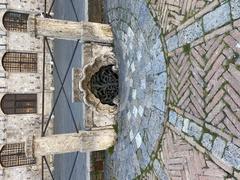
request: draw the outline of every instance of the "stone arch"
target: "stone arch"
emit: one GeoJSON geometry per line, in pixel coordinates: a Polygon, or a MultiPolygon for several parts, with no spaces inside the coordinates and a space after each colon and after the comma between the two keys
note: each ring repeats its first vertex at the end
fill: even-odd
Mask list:
{"type": "Polygon", "coordinates": [[[22,52],[18,52],[8,51],[10,52],[5,52],[2,58],[2,66],[6,72],[23,72],[36,73],[37,71],[37,53],[22,52]]]}
{"type": "Polygon", "coordinates": [[[5,71],[4,67],[3,66],[2,61],[3,57],[6,52],[6,50],[5,52],[4,50],[0,52],[0,60],[1,58],[0,63],[0,69],[1,71],[5,71]]]}
{"type": "Polygon", "coordinates": [[[10,167],[21,166],[26,165],[35,164],[35,159],[30,157],[26,157],[25,150],[25,143],[15,143],[13,144],[7,144],[3,145],[0,151],[0,163],[2,167],[10,167]]]}
{"type": "Polygon", "coordinates": [[[97,57],[90,63],[86,65],[83,69],[83,76],[81,81],[80,82],[80,89],[83,93],[83,99],[85,103],[86,104],[92,107],[98,112],[102,113],[107,116],[111,117],[115,115],[117,112],[117,104],[111,105],[110,105],[106,103],[104,104],[92,91],[91,82],[94,75],[98,73],[101,69],[103,67],[111,66],[114,69],[116,67],[117,61],[114,56],[113,54],[105,54],[107,55],[102,55],[97,57]]]}
{"type": "Polygon", "coordinates": [[[3,18],[4,14],[8,11],[6,10],[0,10],[0,19],[1,17],[0,25],[0,29],[3,31],[7,31],[3,24],[3,18]]]}
{"type": "Polygon", "coordinates": [[[37,113],[37,94],[5,94],[2,99],[1,102],[1,109],[3,113],[8,115],[15,114],[32,114],[37,113]]]}
{"type": "Polygon", "coordinates": [[[27,22],[29,14],[20,12],[12,11],[6,11],[3,16],[2,19],[2,23],[5,29],[8,31],[23,32],[27,32],[27,22]]]}

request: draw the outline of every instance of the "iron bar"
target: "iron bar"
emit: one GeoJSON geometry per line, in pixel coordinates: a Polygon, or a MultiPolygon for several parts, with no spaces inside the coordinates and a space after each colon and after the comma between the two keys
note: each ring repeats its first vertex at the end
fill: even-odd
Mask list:
{"type": "Polygon", "coordinates": [[[41,132],[41,136],[44,136],[43,129],[44,131],[44,116],[45,110],[44,112],[45,106],[44,108],[45,100],[45,69],[46,53],[46,45],[45,43],[46,37],[43,37],[43,64],[42,71],[43,69],[42,80],[42,123],[41,132]]]}
{"type": "Polygon", "coordinates": [[[47,0],[44,0],[44,15],[46,15],[47,7],[46,8],[47,4],[47,0]]]}
{"type": "MultiPolygon", "coordinates": [[[[50,15],[50,13],[52,9],[55,2],[55,0],[53,0],[52,4],[51,5],[47,14],[48,15],[50,15]]],[[[46,15],[46,12],[45,13],[46,15]]]]}
{"type": "Polygon", "coordinates": [[[44,180],[44,160],[42,156],[41,159],[41,172],[42,178],[40,179],[44,180]]]}
{"type": "MultiPolygon", "coordinates": [[[[43,73],[44,71],[43,80],[43,88],[42,107],[43,107],[42,112],[42,136],[45,136],[45,134],[47,130],[49,124],[54,111],[60,95],[61,91],[63,90],[64,95],[67,101],[68,106],[70,110],[72,118],[76,131],[79,132],[74,115],[71,108],[70,104],[67,98],[66,92],[64,88],[64,84],[69,71],[75,55],[79,42],[79,40],[77,41],[71,58],[66,72],[64,76],[63,80],[61,79],[55,60],[52,52],[50,48],[48,40],[44,36],[44,40],[43,61],[43,73]],[[44,99],[45,79],[45,64],[46,52],[45,47],[46,49],[46,43],[45,45],[46,42],[53,62],[56,69],[57,75],[60,81],[61,85],[61,86],[56,99],[55,100],[54,105],[49,116],[45,126],[44,125],[44,99]]],[[[43,156],[42,159],[42,180],[44,180],[44,160],[47,166],[47,167],[52,179],[54,180],[54,177],[52,173],[49,165],[45,156],[43,156]]],[[[50,11],[51,12],[55,2],[55,0],[53,0],[51,5],[48,11],[47,10],[47,0],[44,0],[44,15],[50,15],[50,11]]],[[[75,157],[73,165],[69,176],[69,180],[72,178],[72,175],[75,167],[79,152],[78,151],[75,157]]],[[[79,21],[78,15],[77,14],[76,9],[72,0],[70,0],[71,5],[72,5],[76,20],[79,21]]]]}
{"type": "MultiPolygon", "coordinates": [[[[64,86],[63,85],[63,89],[62,89],[68,105],[69,111],[70,109],[70,112],[73,122],[75,128],[77,133],[79,132],[76,121],[74,117],[74,115],[72,111],[72,108],[71,107],[68,99],[67,96],[64,86]]],[[[51,50],[50,47],[48,40],[46,40],[46,43],[51,56],[53,62],[56,69],[56,72],[59,80],[62,85],[63,83],[59,73],[55,60],[55,59],[51,50]]]]}
{"type": "Polygon", "coordinates": [[[79,19],[74,5],[73,0],[70,0],[72,6],[75,16],[76,20],[79,21],[79,19]]]}
{"type": "Polygon", "coordinates": [[[68,180],[71,180],[74,168],[75,168],[76,163],[79,153],[80,152],[77,152],[75,157],[73,165],[69,176],[68,180]]]}
{"type": "Polygon", "coordinates": [[[45,135],[47,128],[51,119],[53,113],[55,109],[57,103],[60,96],[60,94],[63,88],[65,81],[67,77],[67,75],[69,71],[75,55],[77,47],[78,47],[79,41],[80,40],[77,40],[72,56],[70,61],[66,72],[63,80],[63,83],[62,83],[56,99],[53,107],[49,117],[45,126],[43,133],[43,135],[45,135]]]}
{"type": "Polygon", "coordinates": [[[46,164],[52,179],[53,180],[54,180],[54,177],[51,170],[49,165],[45,156],[43,156],[43,158],[46,164]]]}

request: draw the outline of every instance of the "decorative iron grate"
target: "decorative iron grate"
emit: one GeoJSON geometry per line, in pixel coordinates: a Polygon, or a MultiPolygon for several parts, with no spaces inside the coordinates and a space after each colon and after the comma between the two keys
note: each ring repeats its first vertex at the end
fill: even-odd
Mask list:
{"type": "Polygon", "coordinates": [[[37,95],[35,94],[6,94],[3,98],[1,104],[2,111],[6,114],[22,114],[37,113],[37,95]]]}
{"type": "Polygon", "coordinates": [[[3,58],[3,66],[6,71],[11,72],[27,72],[36,73],[37,71],[37,54],[35,53],[31,53],[13,52],[6,52],[3,58]]]}
{"type": "Polygon", "coordinates": [[[3,24],[6,29],[6,30],[10,31],[25,32],[27,31],[27,22],[29,14],[14,12],[6,12],[4,15],[3,20],[3,24]]]}
{"type": "Polygon", "coordinates": [[[34,158],[30,158],[26,157],[25,152],[25,143],[15,143],[13,144],[7,144],[3,146],[0,152],[0,161],[2,166],[5,167],[10,167],[26,165],[33,164],[35,163],[35,159],[34,158]]]}
{"type": "Polygon", "coordinates": [[[107,65],[109,66],[105,66],[101,67],[99,71],[92,76],[91,81],[91,91],[95,96],[97,98],[101,101],[102,104],[107,104],[112,106],[116,105],[113,102],[114,98],[118,95],[118,75],[114,72],[112,70],[112,66],[114,65],[107,65]]]}

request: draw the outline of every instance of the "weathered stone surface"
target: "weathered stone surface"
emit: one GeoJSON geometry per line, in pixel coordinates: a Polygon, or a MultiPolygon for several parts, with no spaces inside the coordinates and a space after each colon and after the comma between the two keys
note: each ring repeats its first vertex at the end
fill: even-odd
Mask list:
{"type": "Polygon", "coordinates": [[[227,143],[226,148],[223,155],[223,160],[228,164],[229,164],[239,170],[240,170],[240,148],[235,145],[231,143],[227,143]]]}
{"type": "Polygon", "coordinates": [[[186,133],[188,133],[188,129],[189,123],[190,122],[189,119],[185,118],[184,119],[182,131],[186,133]]]}
{"type": "Polygon", "coordinates": [[[134,131],[130,130],[129,137],[130,137],[130,141],[133,141],[134,137],[133,132],[134,131]]]}
{"type": "Polygon", "coordinates": [[[79,82],[82,76],[81,72],[83,71],[79,68],[75,68],[72,70],[73,82],[73,89],[72,87],[73,91],[72,89],[73,102],[80,102],[82,99],[83,93],[80,91],[79,86],[79,82]]]}
{"type": "Polygon", "coordinates": [[[217,137],[214,141],[213,143],[212,152],[213,155],[219,158],[221,158],[223,154],[225,146],[226,146],[226,142],[219,137],[217,137]]]}
{"type": "Polygon", "coordinates": [[[234,20],[240,17],[240,0],[230,0],[231,10],[232,17],[234,20]]]}
{"type": "Polygon", "coordinates": [[[135,105],[133,108],[132,114],[133,112],[133,114],[136,119],[138,112],[138,110],[135,105]]]}
{"type": "Polygon", "coordinates": [[[178,115],[176,124],[176,128],[180,130],[183,128],[184,120],[184,118],[182,116],[178,115]]]}
{"type": "MultiPolygon", "coordinates": [[[[42,75],[43,71],[42,67],[43,61],[43,43],[42,39],[38,39],[35,37],[31,37],[29,33],[13,32],[6,30],[1,22],[0,35],[0,47],[1,51],[0,55],[2,60],[5,53],[8,52],[17,52],[14,56],[14,62],[18,62],[19,58],[34,62],[32,58],[36,56],[37,63],[36,67],[38,72],[18,72],[13,72],[3,67],[3,62],[0,66],[0,101],[6,93],[17,94],[36,94],[37,102],[32,102],[31,104],[36,107],[36,113],[26,114],[12,114],[8,116],[0,109],[0,142],[1,146],[7,143],[17,143],[24,142],[28,136],[34,134],[38,137],[41,136],[42,98],[42,75]]],[[[12,12],[35,13],[44,12],[44,0],[32,1],[25,1],[5,0],[0,3],[1,14],[0,15],[3,23],[3,16],[10,8],[12,12]]],[[[0,173],[0,179],[18,180],[25,179],[40,179],[41,167],[37,164],[33,164],[29,166],[23,166],[8,168],[1,168],[0,173]]],[[[53,92],[54,88],[53,86],[52,63],[49,51],[46,51],[45,91],[45,111],[43,116],[45,123],[52,108],[53,92]]],[[[54,117],[52,117],[48,128],[47,135],[53,134],[53,121],[54,117]]],[[[53,167],[53,161],[52,156],[47,157],[51,170],[53,167]]],[[[18,69],[19,65],[9,63],[8,65],[18,69]]],[[[29,67],[22,69],[34,68],[35,65],[30,63],[29,67]]],[[[45,179],[52,178],[46,172],[45,179]]],[[[49,0],[46,4],[48,9],[51,3],[49,0]]],[[[49,42],[50,48],[52,48],[52,42],[50,39],[49,42]]],[[[22,68],[26,64],[22,63],[22,68]]],[[[21,107],[25,106],[21,102],[21,107]]],[[[43,171],[46,171],[45,167],[43,171]]]]}
{"type": "Polygon", "coordinates": [[[28,32],[31,33],[36,36],[43,36],[56,38],[63,39],[74,40],[79,39],[82,41],[89,41],[103,43],[112,43],[113,41],[113,36],[112,31],[110,26],[106,24],[95,23],[85,22],[80,22],[68,21],[53,19],[30,16],[28,19],[28,32]]]}
{"type": "Polygon", "coordinates": [[[59,154],[78,151],[83,152],[95,151],[104,150],[114,145],[115,144],[116,136],[114,129],[101,129],[99,130],[85,131],[81,131],[78,133],[74,133],[55,135],[50,136],[46,137],[38,137],[33,139],[34,158],[35,157],[48,155],[55,154],[59,154]]]}
{"type": "Polygon", "coordinates": [[[202,132],[202,127],[198,126],[196,123],[192,122],[190,122],[189,125],[188,130],[188,134],[191,136],[195,137],[197,141],[198,140],[199,140],[201,136],[202,132]]]}
{"type": "Polygon", "coordinates": [[[228,3],[226,3],[217,8],[213,11],[207,14],[203,17],[203,23],[204,31],[207,32],[208,32],[223,25],[231,20],[230,15],[230,7],[228,3]]]}
{"type": "Polygon", "coordinates": [[[202,36],[203,35],[203,31],[201,23],[201,21],[196,21],[198,22],[195,22],[189,26],[182,30],[178,33],[179,45],[180,46],[182,46],[184,44],[189,43],[198,38],[202,36]]]}
{"type": "MultiPolygon", "coordinates": [[[[86,61],[86,65],[83,68],[82,78],[79,85],[80,90],[83,92],[83,100],[85,104],[93,108],[93,110],[109,119],[113,119],[116,114],[118,110],[118,108],[119,102],[113,103],[113,105],[105,103],[100,99],[99,94],[95,95],[98,91],[93,92],[93,85],[91,85],[92,79],[95,75],[100,72],[101,68],[113,65],[116,69],[117,65],[117,61],[114,54],[110,50],[111,48],[107,50],[107,48],[108,47],[101,46],[100,48],[106,50],[105,53],[104,53],[99,50],[96,55],[89,56],[88,55],[86,59],[91,59],[92,61],[87,63],[86,61]]],[[[113,90],[114,89],[115,93],[115,95],[111,94],[117,98],[116,95],[118,95],[118,86],[114,88],[112,87],[105,88],[102,88],[100,92],[105,95],[104,96],[109,93],[109,89],[113,90]]],[[[95,83],[97,83],[99,77],[95,77],[95,79],[97,79],[95,83]]],[[[114,81],[118,81],[118,79],[116,80],[114,81]]]]}
{"type": "Polygon", "coordinates": [[[212,149],[213,139],[212,135],[208,134],[209,133],[204,133],[201,141],[202,145],[210,151],[212,149]]]}
{"type": "Polygon", "coordinates": [[[168,50],[169,51],[171,51],[175,49],[179,46],[178,40],[178,36],[177,35],[173,35],[175,36],[170,37],[166,42],[168,50]]]}
{"type": "Polygon", "coordinates": [[[141,117],[142,117],[144,112],[144,108],[140,105],[138,111],[138,112],[140,116],[141,117]]]}
{"type": "Polygon", "coordinates": [[[141,146],[142,142],[142,138],[140,134],[141,133],[137,133],[136,137],[135,138],[137,149],[141,146]]]}
{"type": "Polygon", "coordinates": [[[134,89],[132,91],[132,99],[134,99],[135,100],[137,95],[137,91],[138,90],[134,89]]]}
{"type": "Polygon", "coordinates": [[[139,160],[139,164],[142,169],[145,169],[148,165],[150,161],[150,157],[147,151],[147,149],[145,145],[143,143],[140,148],[138,150],[140,153],[139,160]]]}
{"type": "MultiPolygon", "coordinates": [[[[118,54],[120,74],[120,108],[121,114],[118,120],[119,127],[122,131],[118,135],[118,142],[116,146],[116,151],[110,158],[115,162],[112,171],[119,179],[133,179],[141,174],[136,167],[146,168],[152,160],[150,158],[156,147],[163,131],[163,124],[165,108],[165,99],[167,78],[165,61],[160,38],[161,31],[156,25],[153,18],[150,13],[145,0],[135,0],[133,1],[117,1],[114,7],[107,9],[109,21],[112,26],[115,38],[115,51],[118,54]],[[133,155],[129,154],[119,157],[118,156],[121,152],[122,147],[131,147],[137,157],[130,166],[126,165],[132,158],[133,155]],[[134,137],[133,144],[129,141],[134,137]],[[125,119],[129,119],[128,123],[125,119]],[[129,113],[130,109],[131,117],[129,113]]],[[[107,0],[107,3],[112,3],[112,0],[107,0]]]]}
{"type": "Polygon", "coordinates": [[[169,114],[169,122],[174,125],[176,124],[177,120],[177,113],[173,111],[170,111],[169,114]]]}
{"type": "Polygon", "coordinates": [[[163,170],[163,168],[158,160],[156,160],[158,159],[154,160],[153,165],[154,171],[157,177],[161,177],[162,180],[168,180],[169,179],[167,175],[163,170]]]}

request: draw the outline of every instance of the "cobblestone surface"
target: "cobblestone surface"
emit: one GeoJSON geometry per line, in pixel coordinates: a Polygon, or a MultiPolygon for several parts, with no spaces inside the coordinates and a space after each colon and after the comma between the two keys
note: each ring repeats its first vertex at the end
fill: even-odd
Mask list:
{"type": "Polygon", "coordinates": [[[153,158],[155,151],[158,147],[159,139],[163,132],[163,125],[165,110],[166,82],[167,80],[166,66],[163,51],[162,44],[160,40],[160,30],[157,26],[144,0],[124,1],[117,1],[107,0],[107,15],[109,22],[112,26],[115,38],[115,51],[119,60],[120,74],[120,111],[118,121],[118,141],[114,148],[114,153],[108,158],[108,166],[114,167],[107,172],[107,179],[113,179],[114,177],[118,179],[132,179],[137,177],[141,177],[151,168],[155,176],[160,178],[164,173],[162,168],[160,162],[153,158]]]}
{"type": "Polygon", "coordinates": [[[107,173],[109,178],[124,179],[156,179],[161,177],[165,179],[228,179],[239,178],[240,162],[240,77],[240,13],[240,0],[221,1],[217,0],[205,1],[183,0],[179,1],[167,0],[154,0],[146,1],[142,0],[126,1],[107,0],[107,14],[115,36],[115,50],[120,62],[120,73],[121,83],[120,88],[121,106],[118,123],[118,142],[114,148],[114,153],[108,156],[107,163],[109,167],[107,173]]]}

